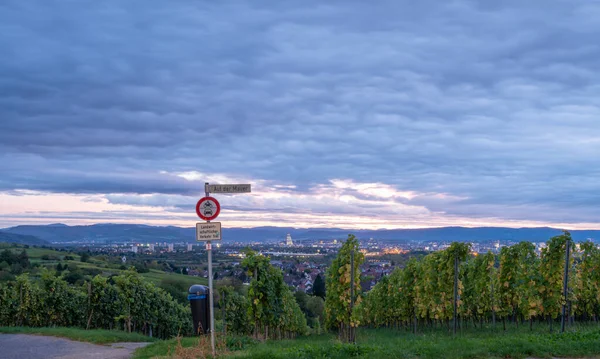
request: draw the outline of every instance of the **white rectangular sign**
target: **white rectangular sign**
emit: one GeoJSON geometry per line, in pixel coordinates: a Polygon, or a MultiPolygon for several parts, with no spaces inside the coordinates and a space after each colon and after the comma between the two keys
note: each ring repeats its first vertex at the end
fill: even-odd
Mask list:
{"type": "Polygon", "coordinates": [[[209,222],[211,223],[204,222],[200,222],[196,224],[196,241],[205,241],[220,240],[222,239],[221,234],[221,222],[209,222]]]}
{"type": "Polygon", "coordinates": [[[251,184],[209,184],[207,187],[207,191],[210,193],[251,193],[251,184]]]}

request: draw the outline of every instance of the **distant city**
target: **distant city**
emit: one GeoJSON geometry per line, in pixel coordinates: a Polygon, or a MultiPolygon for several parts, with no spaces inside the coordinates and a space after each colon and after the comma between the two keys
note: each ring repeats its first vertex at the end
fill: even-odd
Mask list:
{"type": "MultiPolygon", "coordinates": [[[[0,241],[59,248],[69,248],[78,251],[88,251],[94,254],[120,257],[124,264],[154,261],[162,262],[166,271],[177,271],[193,276],[207,278],[205,242],[195,242],[193,229],[174,227],[154,227],[139,225],[114,225],[68,226],[57,224],[45,226],[19,226],[0,230],[0,241]]],[[[328,266],[347,237],[347,231],[336,229],[302,230],[294,229],[287,233],[281,228],[266,227],[255,229],[224,229],[224,238],[229,231],[229,239],[212,242],[213,254],[218,265],[214,268],[215,278],[235,277],[243,284],[248,284],[249,280],[240,265],[248,249],[270,257],[272,264],[283,271],[285,282],[296,289],[310,293],[318,276],[323,280],[328,266]]],[[[402,268],[410,258],[445,249],[460,236],[467,238],[473,255],[490,252],[497,254],[503,247],[513,245],[529,237],[539,255],[551,236],[559,234],[560,230],[548,228],[509,229],[505,228],[471,228],[449,227],[417,230],[373,231],[357,231],[361,250],[365,257],[361,270],[361,285],[364,290],[369,290],[384,276],[389,274],[396,268],[402,268]],[[495,237],[510,237],[510,239],[489,239],[495,237]],[[394,232],[400,239],[389,238],[394,232]]],[[[581,241],[595,241],[596,231],[572,231],[573,237],[581,241]]]]}

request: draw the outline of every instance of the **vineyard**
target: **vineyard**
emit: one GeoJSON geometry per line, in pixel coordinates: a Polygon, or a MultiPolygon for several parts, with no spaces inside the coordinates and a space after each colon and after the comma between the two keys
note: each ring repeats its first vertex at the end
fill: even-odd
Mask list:
{"type": "Polygon", "coordinates": [[[247,297],[228,288],[223,289],[223,302],[225,314],[226,331],[238,334],[251,335],[256,338],[263,339],[277,339],[292,338],[308,332],[306,317],[301,310],[290,288],[284,283],[282,271],[272,266],[269,258],[248,250],[242,265],[252,277],[248,290],[247,297]]]}
{"type": "MultiPolygon", "coordinates": [[[[77,284],[69,283],[67,274],[44,267],[35,275],[24,273],[0,284],[0,326],[13,327],[74,327],[90,329],[118,329],[166,339],[181,335],[192,335],[192,321],[189,305],[177,301],[167,292],[131,268],[109,277],[97,275],[77,284]]],[[[252,336],[259,339],[273,339],[292,338],[308,332],[307,320],[291,290],[284,282],[282,272],[271,265],[268,257],[248,251],[242,265],[252,277],[246,294],[235,291],[233,287],[223,286],[214,294],[217,300],[216,311],[226,332],[252,336]]],[[[10,261],[21,262],[23,267],[28,269],[27,255],[24,251],[19,255],[6,254],[10,261]]],[[[193,281],[198,280],[195,276],[189,278],[193,281]]]]}
{"type": "MultiPolygon", "coordinates": [[[[282,357],[311,357],[314,353],[337,352],[341,358],[356,350],[359,356],[385,356],[388,351],[401,350],[390,343],[396,342],[416,353],[433,344],[424,339],[417,345],[416,338],[442,332],[451,333],[452,327],[470,335],[473,348],[486,347],[487,353],[501,353],[506,344],[495,337],[477,337],[482,328],[510,329],[506,333],[530,333],[538,344],[525,342],[514,353],[543,353],[548,347],[559,353],[579,353],[575,344],[564,348],[554,345],[554,337],[540,336],[542,328],[545,333],[553,331],[559,322],[579,328],[590,343],[599,335],[596,324],[600,313],[600,249],[590,241],[573,245],[569,232],[549,239],[538,254],[533,244],[525,242],[502,248],[498,255],[473,253],[468,243],[452,243],[447,249],[410,259],[404,267],[383,278],[367,293],[361,291],[361,264],[365,261],[357,239],[350,235],[327,270],[323,317],[310,317],[299,295],[284,283],[282,271],[271,265],[269,258],[247,249],[242,265],[251,281],[242,291],[229,286],[220,286],[215,294],[217,300],[215,309],[221,330],[228,336],[246,338],[254,343],[247,353],[250,357],[276,356],[278,349],[282,357]],[[259,343],[265,340],[293,339],[310,333],[325,335],[304,337],[288,348],[275,349],[259,343]],[[361,345],[345,347],[339,340],[361,345]],[[321,318],[329,333],[321,331],[321,318]],[[335,332],[339,341],[327,340],[335,332]],[[295,355],[288,350],[300,350],[295,355]],[[392,335],[378,330],[397,333],[392,335]],[[324,342],[314,343],[319,338],[324,342]]],[[[89,329],[117,329],[165,339],[192,335],[190,309],[131,268],[116,275],[87,277],[83,282],[69,283],[62,272],[41,268],[36,275],[24,273],[0,285],[0,327],[75,327],[89,329]]],[[[458,358],[462,349],[439,336],[431,352],[444,353],[444,346],[451,346],[458,358]]],[[[27,265],[26,254],[13,255],[10,260],[27,265]]],[[[585,353],[597,353],[600,349],[591,345],[585,353]]],[[[314,297],[314,301],[323,304],[322,298],[314,297]]]]}
{"type": "Polygon", "coordinates": [[[412,259],[404,269],[399,269],[383,279],[370,291],[364,295],[353,314],[360,325],[370,327],[409,328],[416,332],[421,328],[450,327],[456,315],[456,326],[481,327],[486,324],[506,326],[507,322],[517,325],[527,323],[531,327],[536,323],[545,323],[551,330],[557,318],[564,319],[568,325],[576,321],[597,321],[600,313],[600,250],[591,242],[581,243],[576,247],[570,239],[570,234],[566,232],[562,235],[551,238],[538,256],[532,243],[524,242],[502,248],[498,256],[489,253],[481,255],[470,255],[470,244],[454,243],[447,249],[429,254],[420,260],[412,259]],[[565,282],[565,267],[567,244],[572,253],[568,265],[568,295],[563,294],[565,282]],[[565,313],[562,317],[563,304],[565,313]]]}
{"type": "Polygon", "coordinates": [[[161,338],[168,338],[181,334],[191,334],[191,319],[188,308],[177,302],[166,292],[145,280],[137,273],[131,270],[119,275],[108,278],[97,275],[90,281],[81,286],[71,285],[62,278],[45,269],[39,278],[31,278],[28,273],[17,276],[16,280],[5,283],[0,287],[0,326],[51,327],[55,326],[70,327],[78,327],[90,329],[120,329],[130,332],[137,332],[161,338]]]}

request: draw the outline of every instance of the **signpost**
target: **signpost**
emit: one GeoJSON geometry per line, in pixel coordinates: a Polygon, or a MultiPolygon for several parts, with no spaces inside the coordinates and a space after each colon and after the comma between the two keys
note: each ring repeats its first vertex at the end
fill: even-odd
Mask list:
{"type": "Polygon", "coordinates": [[[220,204],[215,198],[210,197],[210,193],[251,193],[251,184],[216,184],[211,185],[207,182],[205,185],[205,197],[198,201],[196,207],[196,212],[198,216],[207,222],[196,224],[196,241],[206,241],[206,250],[208,254],[208,263],[209,295],[211,345],[213,357],[215,356],[215,340],[214,317],[213,273],[212,272],[212,249],[211,240],[222,240],[221,222],[210,222],[220,214],[220,204]]]}
{"type": "Polygon", "coordinates": [[[221,222],[201,222],[196,224],[196,241],[204,241],[221,240],[221,222]]]}
{"type": "Polygon", "coordinates": [[[206,196],[198,201],[196,207],[196,212],[199,217],[204,220],[209,221],[213,220],[219,215],[220,211],[220,204],[215,198],[208,196],[208,191],[206,196]]]}

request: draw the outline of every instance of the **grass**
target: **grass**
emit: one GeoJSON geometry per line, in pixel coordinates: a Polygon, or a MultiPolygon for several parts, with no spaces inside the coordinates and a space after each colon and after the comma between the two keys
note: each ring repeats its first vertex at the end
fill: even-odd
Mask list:
{"type": "MultiPolygon", "coordinates": [[[[167,356],[172,353],[177,345],[177,339],[172,339],[170,340],[166,340],[158,341],[147,346],[136,350],[133,357],[135,359],[146,359],[158,357],[167,356]]],[[[187,348],[195,346],[199,341],[195,338],[186,337],[181,339],[181,345],[187,348]]]]}
{"type": "Polygon", "coordinates": [[[237,356],[241,358],[283,358],[287,359],[298,358],[345,358],[349,357],[370,358],[519,358],[534,357],[544,358],[555,357],[588,357],[600,354],[600,328],[596,327],[582,327],[563,334],[556,333],[552,334],[545,328],[530,332],[528,328],[512,328],[506,332],[499,330],[466,330],[455,337],[445,331],[438,330],[416,335],[407,332],[382,329],[360,330],[357,335],[357,345],[343,344],[331,336],[309,337],[293,341],[269,342],[253,347],[237,356]]]}
{"type": "MultiPolygon", "coordinates": [[[[207,357],[202,354],[210,352],[210,345],[209,336],[200,338],[194,337],[187,337],[176,339],[157,341],[145,347],[137,349],[134,353],[133,359],[145,359],[166,357],[170,357],[177,352],[181,353],[184,352],[187,357],[207,357]],[[193,348],[200,349],[194,351],[193,348]]],[[[258,343],[252,338],[241,336],[228,336],[224,342],[222,336],[217,336],[217,347],[223,349],[225,346],[230,354],[238,353],[242,350],[256,345],[258,343]]]]}
{"type": "MultiPolygon", "coordinates": [[[[332,334],[303,337],[294,340],[270,341],[262,343],[255,343],[250,339],[238,348],[228,340],[230,355],[236,358],[260,359],[349,358],[418,358],[422,359],[445,358],[451,359],[466,358],[543,358],[560,357],[565,358],[598,357],[600,353],[600,327],[596,326],[573,327],[566,333],[549,333],[547,327],[540,326],[531,333],[528,328],[510,328],[505,332],[501,329],[473,329],[465,330],[454,337],[445,330],[432,330],[417,335],[401,330],[379,329],[362,329],[357,332],[357,345],[341,343],[332,334]]],[[[177,344],[176,340],[157,342],[136,351],[134,358],[141,359],[166,356],[174,351],[177,344]]],[[[183,338],[180,346],[191,347],[197,344],[197,338],[183,338]]]]}
{"type": "Polygon", "coordinates": [[[79,261],[80,257],[79,255],[72,253],[63,252],[51,249],[45,248],[37,248],[31,247],[26,249],[21,245],[15,247],[8,245],[1,245],[0,249],[9,249],[13,252],[18,254],[24,249],[25,249],[29,258],[32,263],[57,263],[57,259],[51,260],[42,260],[41,257],[45,255],[62,260],[68,255],[72,256],[75,260],[79,261]]]}
{"type": "MultiPolygon", "coordinates": [[[[194,284],[208,285],[208,281],[206,278],[202,278],[175,273],[170,273],[152,269],[148,273],[139,273],[143,277],[156,285],[160,284],[162,280],[167,278],[174,279],[180,282],[185,283],[188,287],[194,284]]],[[[102,266],[105,262],[88,262],[70,261],[66,261],[66,263],[72,263],[81,268],[96,269],[103,273],[120,274],[125,271],[118,268],[114,268],[114,265],[109,265],[109,269],[102,266]]]]}
{"type": "Polygon", "coordinates": [[[88,330],[77,328],[55,327],[44,327],[40,328],[22,327],[0,327],[0,333],[9,334],[32,334],[48,336],[61,337],[83,342],[87,342],[97,344],[106,344],[120,342],[151,342],[157,340],[138,333],[128,333],[123,331],[113,330],[98,330],[96,329],[88,330]]]}
{"type": "Polygon", "coordinates": [[[169,273],[156,270],[151,270],[147,273],[140,273],[143,277],[158,285],[163,279],[171,278],[184,283],[188,286],[196,284],[208,285],[208,279],[180,274],[176,273],[169,273]]]}

